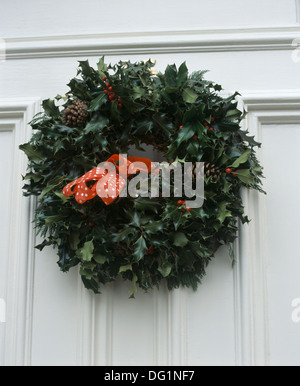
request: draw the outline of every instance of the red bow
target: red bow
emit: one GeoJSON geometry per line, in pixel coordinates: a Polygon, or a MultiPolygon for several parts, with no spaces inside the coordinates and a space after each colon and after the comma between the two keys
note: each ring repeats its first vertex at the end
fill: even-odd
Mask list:
{"type": "Polygon", "coordinates": [[[125,179],[131,174],[135,173],[138,171],[144,171],[148,173],[154,168],[154,164],[149,159],[137,157],[131,157],[125,158],[117,154],[112,156],[105,162],[104,167],[99,166],[91,170],[81,177],[65,186],[62,193],[67,197],[75,194],[75,198],[78,203],[82,204],[89,200],[94,198],[98,194],[106,205],[110,205],[119,195],[126,183],[125,179]],[[90,187],[86,183],[92,181],[99,181],[90,187]],[[141,166],[140,163],[144,164],[146,168],[141,166]]]}

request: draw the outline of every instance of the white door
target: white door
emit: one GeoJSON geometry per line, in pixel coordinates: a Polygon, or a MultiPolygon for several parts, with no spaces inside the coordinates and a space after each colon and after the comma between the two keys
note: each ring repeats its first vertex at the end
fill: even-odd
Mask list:
{"type": "Polygon", "coordinates": [[[41,365],[242,365],[300,365],[300,260],[298,242],[300,207],[298,196],[300,185],[299,169],[300,161],[300,0],[288,0],[209,0],[173,0],[142,2],[135,0],[121,1],[91,0],[83,4],[78,0],[12,1],[1,4],[0,23],[0,61],[0,94],[0,364],[41,365]],[[254,193],[245,193],[244,200],[251,223],[241,228],[239,243],[235,246],[238,261],[233,268],[227,250],[220,250],[208,269],[207,275],[197,292],[180,289],[169,293],[165,288],[144,295],[140,290],[135,300],[128,300],[128,284],[121,282],[104,287],[102,295],[96,296],[83,289],[76,268],[67,275],[58,271],[55,252],[51,248],[41,253],[33,248],[36,242],[32,224],[34,201],[23,197],[21,174],[25,174],[26,158],[17,148],[30,137],[30,128],[27,124],[40,107],[41,100],[66,92],[66,84],[76,73],[77,61],[87,57],[93,66],[104,53],[107,62],[114,63],[121,59],[157,59],[157,69],[163,70],[167,64],[186,62],[190,70],[209,69],[207,77],[223,85],[226,91],[241,91],[242,102],[249,113],[245,123],[263,145],[258,155],[265,169],[267,197],[254,193]]]}

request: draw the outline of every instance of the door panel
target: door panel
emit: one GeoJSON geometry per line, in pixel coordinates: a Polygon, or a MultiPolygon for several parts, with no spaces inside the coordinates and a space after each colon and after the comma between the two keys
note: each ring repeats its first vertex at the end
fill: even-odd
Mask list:
{"type": "Polygon", "coordinates": [[[140,2],[133,1],[130,10],[119,0],[110,9],[102,2],[91,0],[95,10],[87,16],[88,8],[78,12],[79,5],[74,1],[37,3],[32,0],[6,3],[0,17],[0,36],[7,40],[7,60],[0,63],[0,194],[0,295],[7,303],[7,321],[0,324],[0,364],[69,365],[216,365],[299,364],[300,325],[292,321],[292,300],[300,297],[298,274],[300,267],[297,249],[299,204],[300,85],[299,66],[292,58],[292,41],[300,36],[300,2],[292,0],[276,1],[266,0],[241,2],[236,0],[224,1],[186,0],[184,9],[180,0],[172,0],[172,6],[156,1],[143,5],[144,14],[138,7],[140,2]],[[197,292],[183,289],[168,292],[165,286],[148,294],[139,291],[135,300],[127,299],[131,284],[120,281],[102,288],[102,294],[97,297],[83,288],[76,268],[66,275],[58,270],[56,251],[50,248],[40,252],[34,249],[35,241],[32,223],[35,201],[22,196],[22,177],[26,171],[26,158],[18,149],[18,145],[27,141],[32,133],[28,123],[39,110],[41,100],[66,92],[68,80],[76,75],[76,61],[88,59],[94,66],[101,55],[106,53],[106,61],[114,63],[122,59],[141,60],[151,57],[157,59],[157,68],[163,71],[167,64],[187,62],[189,70],[210,69],[206,77],[223,85],[226,93],[238,90],[242,93],[241,105],[249,112],[244,124],[263,145],[258,154],[265,169],[264,187],[268,196],[244,192],[244,201],[251,223],[240,228],[240,241],[235,245],[236,261],[233,266],[226,248],[220,249],[207,269],[207,274],[197,292]]]}

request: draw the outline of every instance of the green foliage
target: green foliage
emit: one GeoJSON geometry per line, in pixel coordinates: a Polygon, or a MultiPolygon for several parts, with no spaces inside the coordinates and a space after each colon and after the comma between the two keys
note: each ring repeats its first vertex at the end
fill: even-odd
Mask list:
{"type": "Polygon", "coordinates": [[[205,274],[206,267],[219,247],[225,244],[229,247],[236,238],[238,221],[247,222],[240,194],[242,188],[261,190],[262,169],[256,157],[254,148],[261,145],[247,132],[241,129],[241,122],[245,114],[237,109],[236,94],[224,99],[218,94],[222,87],[204,78],[205,71],[198,71],[190,75],[185,62],[178,69],[175,64],[167,66],[165,72],[154,75],[152,61],[134,63],[121,61],[115,65],[107,65],[102,57],[94,70],[87,61],[79,62],[78,75],[68,83],[70,89],[65,96],[57,96],[56,100],[62,100],[64,104],[59,108],[54,100],[48,99],[43,102],[43,111],[32,120],[33,135],[29,143],[19,146],[29,159],[28,172],[24,178],[24,196],[39,196],[34,225],[44,241],[35,248],[41,250],[47,246],[54,246],[58,254],[58,265],[64,273],[79,264],[83,285],[98,294],[100,286],[115,280],[119,276],[133,282],[129,297],[134,297],[138,286],[147,291],[166,279],[169,289],[185,286],[196,289],[205,274]],[[187,211],[177,203],[178,198],[121,198],[106,207],[98,196],[82,205],[76,203],[73,197],[67,198],[62,194],[63,187],[107,159],[113,154],[126,153],[131,144],[139,148],[144,142],[165,150],[165,156],[171,163],[175,160],[192,162],[201,161],[215,164],[223,174],[215,181],[210,178],[205,179],[205,200],[202,207],[187,211]],[[63,120],[63,110],[76,99],[84,101],[89,107],[88,120],[84,128],[66,126],[63,120]],[[122,104],[116,100],[110,101],[105,91],[107,81],[122,104]],[[231,174],[224,173],[227,168],[232,170],[231,174]]]}

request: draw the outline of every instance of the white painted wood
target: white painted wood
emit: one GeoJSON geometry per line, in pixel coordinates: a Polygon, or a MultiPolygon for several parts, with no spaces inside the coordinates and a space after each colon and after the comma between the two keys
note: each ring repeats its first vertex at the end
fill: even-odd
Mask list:
{"type": "Polygon", "coordinates": [[[27,140],[30,136],[31,130],[27,123],[40,108],[36,98],[24,100],[8,100],[0,99],[0,106],[1,166],[2,194],[6,195],[1,203],[1,244],[1,273],[1,290],[7,305],[5,329],[5,334],[1,336],[3,349],[1,357],[1,364],[16,365],[30,364],[31,348],[33,293],[34,254],[33,252],[34,238],[32,226],[33,200],[22,198],[22,179],[17,177],[26,173],[26,157],[18,150],[18,144],[27,140]]]}
{"type": "MultiPolygon", "coordinates": [[[[299,357],[298,346],[293,344],[291,336],[292,325],[290,307],[291,301],[296,297],[299,290],[298,279],[292,279],[293,272],[297,272],[299,264],[292,253],[289,259],[290,244],[284,243],[280,236],[282,230],[283,238],[287,236],[280,222],[287,218],[290,224],[291,217],[285,213],[287,209],[284,205],[286,196],[291,194],[294,199],[294,206],[292,211],[299,211],[299,205],[297,199],[297,189],[298,179],[295,180],[296,187],[292,179],[284,178],[283,165],[291,152],[290,147],[294,148],[292,153],[299,154],[296,150],[299,144],[298,131],[300,123],[300,90],[290,91],[255,93],[244,93],[245,108],[249,113],[247,120],[248,126],[252,132],[264,145],[259,152],[259,157],[265,168],[265,174],[267,178],[264,185],[268,196],[245,192],[244,197],[244,202],[252,220],[249,226],[241,228],[241,234],[239,245],[240,283],[241,287],[238,291],[241,295],[242,315],[241,319],[242,343],[243,350],[240,364],[265,365],[299,364],[299,357]],[[280,284],[280,276],[285,270],[289,272],[283,282],[291,280],[290,287],[294,289],[294,295],[286,291],[280,284]],[[277,287],[285,302],[279,304],[274,296],[277,287]],[[278,335],[287,335],[291,341],[289,345],[278,339],[278,335]],[[273,272],[276,260],[277,262],[276,280],[271,281],[269,271],[273,272]],[[270,207],[274,201],[272,194],[278,197],[277,206],[272,208],[272,214],[270,207]],[[288,132],[295,137],[294,145],[289,145],[288,132]],[[270,254],[270,249],[277,240],[278,247],[270,254]],[[286,330],[281,329],[282,320],[286,320],[286,330]],[[283,207],[282,216],[278,212],[279,207],[283,207]],[[270,319],[270,312],[277,316],[270,319]],[[280,248],[286,248],[286,252],[280,252],[280,248]],[[280,155],[286,151],[286,157],[280,155]],[[273,180],[270,173],[274,173],[273,180]],[[274,232],[279,233],[276,237],[274,232]],[[282,143],[285,139],[286,145],[282,143]]],[[[293,229],[289,225],[290,237],[297,240],[297,226],[293,229]]],[[[297,160],[289,161],[297,165],[297,160]]]]}
{"type": "Polygon", "coordinates": [[[84,35],[70,35],[24,38],[6,38],[6,59],[19,59],[84,56],[97,55],[100,51],[102,55],[120,55],[174,53],[209,52],[249,51],[266,50],[290,50],[292,41],[300,36],[300,26],[290,26],[261,28],[245,28],[234,29],[230,28],[222,29],[178,30],[146,32],[108,33],[84,35]]]}
{"type": "Polygon", "coordinates": [[[72,0],[44,0],[42,4],[36,0],[25,2],[21,0],[16,0],[6,3],[0,17],[1,34],[3,38],[11,37],[52,36],[54,33],[58,35],[67,35],[71,31],[80,34],[89,34],[121,32],[159,31],[164,30],[186,30],[202,28],[207,29],[257,27],[295,25],[295,0],[256,0],[248,1],[232,0],[228,3],[221,0],[186,0],[184,4],[179,0],[164,0],[163,4],[158,0],[154,0],[141,4],[139,0],[130,0],[126,3],[122,0],[115,0],[113,5],[104,0],[89,0],[88,6],[83,6],[72,0]]]}
{"type": "Polygon", "coordinates": [[[79,9],[77,0],[59,2],[55,0],[40,2],[15,0],[2,6],[0,17],[0,38],[6,38],[8,61],[0,63],[0,179],[7,182],[0,193],[0,297],[7,301],[7,323],[0,323],[0,364],[43,365],[247,365],[299,364],[299,325],[291,320],[293,298],[300,298],[298,250],[297,246],[299,205],[297,200],[299,159],[300,93],[299,64],[292,61],[293,40],[300,37],[300,0],[205,1],[188,0],[184,6],[179,1],[142,3],[132,0],[128,9],[128,2],[116,0],[112,8],[107,2],[92,0],[93,12],[86,18],[88,6],[79,9]],[[236,245],[237,261],[233,268],[226,249],[220,250],[208,268],[207,274],[197,292],[180,289],[169,293],[164,286],[148,294],[138,292],[136,300],[128,300],[130,284],[119,281],[102,289],[102,295],[94,296],[83,288],[76,268],[66,275],[58,271],[56,251],[47,248],[41,253],[33,250],[34,239],[32,225],[33,201],[22,197],[20,175],[25,173],[26,159],[17,146],[29,139],[30,129],[27,123],[39,108],[38,101],[67,91],[66,82],[76,74],[76,60],[86,58],[94,65],[102,54],[108,54],[107,62],[115,62],[121,59],[139,60],[151,57],[157,59],[157,68],[162,71],[168,63],[186,61],[190,70],[211,69],[207,77],[223,85],[226,92],[239,90],[243,96],[241,102],[249,112],[245,125],[264,144],[258,155],[265,166],[267,196],[245,192],[246,211],[252,219],[251,224],[241,227],[240,240],[236,245]],[[294,217],[286,216],[287,209],[294,217]]]}

